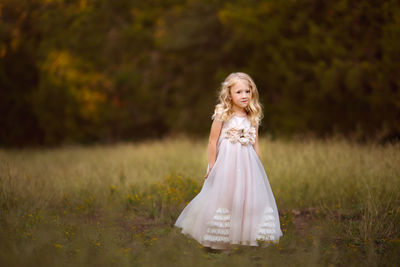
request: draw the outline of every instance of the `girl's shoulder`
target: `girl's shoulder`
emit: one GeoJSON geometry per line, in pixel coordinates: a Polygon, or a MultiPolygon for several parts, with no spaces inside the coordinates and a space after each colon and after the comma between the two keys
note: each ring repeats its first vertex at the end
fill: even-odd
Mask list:
{"type": "Polygon", "coordinates": [[[224,119],[224,117],[226,117],[221,109],[215,109],[215,110],[211,118],[216,121],[222,122],[226,121],[224,119]]]}

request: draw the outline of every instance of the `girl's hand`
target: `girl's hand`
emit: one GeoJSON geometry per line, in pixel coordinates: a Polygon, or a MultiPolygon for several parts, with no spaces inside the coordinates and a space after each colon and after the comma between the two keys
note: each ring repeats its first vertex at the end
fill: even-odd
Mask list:
{"type": "Polygon", "coordinates": [[[206,180],[208,176],[212,168],[213,167],[210,167],[207,173],[204,177],[206,180]]]}

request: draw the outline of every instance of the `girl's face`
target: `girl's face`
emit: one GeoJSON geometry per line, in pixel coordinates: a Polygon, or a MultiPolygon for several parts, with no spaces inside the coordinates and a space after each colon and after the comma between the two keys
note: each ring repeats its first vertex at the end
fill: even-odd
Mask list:
{"type": "Polygon", "coordinates": [[[240,108],[246,108],[251,100],[252,94],[251,90],[247,81],[240,79],[238,79],[230,89],[230,93],[232,101],[232,105],[237,107],[240,108]]]}

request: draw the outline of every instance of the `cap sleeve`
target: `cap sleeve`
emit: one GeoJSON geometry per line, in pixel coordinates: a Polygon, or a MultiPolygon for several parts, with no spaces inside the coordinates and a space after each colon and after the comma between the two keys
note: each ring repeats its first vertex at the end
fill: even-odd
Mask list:
{"type": "Polygon", "coordinates": [[[218,121],[223,122],[222,115],[223,114],[219,112],[215,112],[212,117],[212,120],[214,120],[218,121]]]}

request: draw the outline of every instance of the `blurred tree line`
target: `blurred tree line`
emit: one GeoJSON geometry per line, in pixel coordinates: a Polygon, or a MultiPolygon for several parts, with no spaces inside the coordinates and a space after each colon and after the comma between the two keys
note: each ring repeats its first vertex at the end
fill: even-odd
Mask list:
{"type": "Polygon", "coordinates": [[[341,134],[359,139],[374,138],[381,140],[398,138],[400,133],[400,1],[364,0],[353,1],[297,0],[109,0],[0,0],[0,144],[4,146],[17,146],[43,144],[52,145],[69,142],[91,143],[158,137],[182,132],[192,135],[204,136],[208,134],[219,85],[230,72],[245,71],[253,77],[258,87],[265,114],[260,133],[268,132],[275,136],[302,134],[321,136],[341,134]]]}

